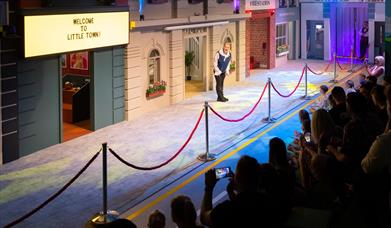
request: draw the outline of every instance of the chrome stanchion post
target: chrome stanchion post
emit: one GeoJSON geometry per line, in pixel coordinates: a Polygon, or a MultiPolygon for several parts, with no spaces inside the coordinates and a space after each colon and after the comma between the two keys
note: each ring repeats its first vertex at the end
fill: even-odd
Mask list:
{"type": "Polygon", "coordinates": [[[310,98],[308,95],[308,65],[306,62],[305,67],[305,94],[302,98],[306,100],[309,100],[310,98]]]}
{"type": "Polygon", "coordinates": [[[353,72],[353,57],[354,57],[353,53],[354,49],[353,51],[353,46],[351,46],[351,50],[350,61],[350,72],[353,72]]]}
{"type": "Polygon", "coordinates": [[[113,210],[108,210],[107,201],[107,143],[103,143],[102,146],[102,177],[103,189],[102,187],[103,193],[103,211],[101,212],[91,220],[92,223],[99,224],[105,224],[113,221],[116,220],[119,215],[119,213],[113,210]]]}
{"type": "Polygon", "coordinates": [[[335,51],[333,55],[334,59],[334,74],[333,79],[328,82],[335,83],[337,82],[336,77],[337,79],[337,74],[336,69],[337,71],[336,67],[337,68],[336,52],[335,51]]]}
{"type": "Polygon", "coordinates": [[[267,123],[275,122],[273,121],[275,120],[271,118],[271,79],[272,78],[268,77],[268,83],[267,81],[268,85],[268,117],[264,118],[262,121],[262,122],[267,123]]]}
{"type": "Polygon", "coordinates": [[[205,115],[205,122],[206,140],[206,153],[198,156],[198,160],[206,162],[209,161],[215,160],[216,158],[217,157],[213,154],[209,153],[209,132],[208,117],[208,113],[209,105],[207,101],[206,100],[204,105],[205,115]]]}

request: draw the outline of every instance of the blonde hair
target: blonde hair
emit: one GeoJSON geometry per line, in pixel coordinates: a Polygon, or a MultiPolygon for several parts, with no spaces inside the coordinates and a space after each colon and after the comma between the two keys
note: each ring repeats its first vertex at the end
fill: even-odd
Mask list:
{"type": "Polygon", "coordinates": [[[385,62],[385,60],[383,56],[376,56],[375,58],[375,62],[376,60],[378,63],[378,65],[383,66],[384,66],[385,62]]]}
{"type": "Polygon", "coordinates": [[[315,144],[318,144],[321,136],[323,134],[331,131],[335,129],[335,125],[331,117],[327,111],[323,109],[317,109],[313,114],[311,125],[311,128],[312,138],[315,144]]]}

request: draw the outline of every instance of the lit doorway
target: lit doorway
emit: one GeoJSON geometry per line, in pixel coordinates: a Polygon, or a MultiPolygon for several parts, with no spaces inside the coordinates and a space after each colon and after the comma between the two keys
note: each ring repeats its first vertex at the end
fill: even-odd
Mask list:
{"type": "Polygon", "coordinates": [[[185,54],[184,52],[185,60],[185,97],[188,98],[198,95],[199,93],[207,90],[206,85],[207,87],[206,79],[207,75],[206,70],[206,47],[207,43],[206,28],[201,28],[199,29],[191,29],[185,30],[184,42],[184,46],[185,54]]]}
{"type": "Polygon", "coordinates": [[[91,112],[90,108],[91,90],[91,83],[92,75],[90,69],[90,53],[86,51],[84,52],[78,52],[65,54],[60,56],[61,69],[60,70],[61,78],[62,110],[62,142],[64,142],[81,136],[91,132],[91,117],[90,119],[91,112]]]}
{"type": "Polygon", "coordinates": [[[309,20],[307,22],[307,58],[310,59],[319,59],[323,60],[324,58],[324,25],[323,21],[319,21],[309,20]]]}
{"type": "Polygon", "coordinates": [[[195,37],[185,38],[185,65],[186,69],[185,70],[186,74],[185,89],[185,94],[186,98],[192,97],[205,90],[204,89],[204,77],[203,72],[204,64],[202,56],[203,52],[204,41],[202,37],[195,37]]]}

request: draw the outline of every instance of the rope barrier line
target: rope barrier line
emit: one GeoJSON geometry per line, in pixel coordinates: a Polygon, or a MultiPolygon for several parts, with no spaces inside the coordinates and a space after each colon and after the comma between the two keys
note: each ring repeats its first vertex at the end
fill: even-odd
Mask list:
{"type": "Polygon", "coordinates": [[[265,92],[267,87],[268,87],[268,82],[264,87],[262,92],[258,100],[251,110],[246,114],[242,117],[238,119],[230,119],[226,118],[221,115],[216,111],[209,105],[210,110],[217,116],[221,119],[228,122],[239,122],[243,120],[248,117],[248,116],[252,114],[252,113],[256,108],[262,99],[263,96],[265,92]]]}
{"type": "Polygon", "coordinates": [[[114,151],[110,148],[108,148],[111,153],[119,160],[124,164],[132,168],[139,170],[152,170],[157,169],[161,167],[166,165],[177,157],[183,150],[187,145],[191,139],[193,135],[198,127],[201,120],[205,111],[205,109],[203,109],[196,123],[195,127],[194,127],[186,141],[176,153],[169,159],[167,161],[155,166],[151,167],[142,167],[135,165],[132,164],[126,161],[121,157],[114,151]]]}
{"type": "Polygon", "coordinates": [[[271,84],[272,87],[276,93],[282,97],[286,98],[289,97],[295,93],[301,83],[302,79],[303,78],[306,67],[304,67],[302,71],[302,73],[300,77],[299,81],[292,92],[287,95],[284,95],[278,91],[273,82],[271,84]]]}
{"type": "Polygon", "coordinates": [[[333,63],[333,59],[331,59],[328,64],[323,71],[319,72],[320,73],[316,72],[308,66],[307,67],[308,70],[312,73],[316,75],[321,75],[325,73],[331,65],[333,63]]]}
{"type": "Polygon", "coordinates": [[[52,201],[68,188],[83,172],[87,169],[98,156],[100,153],[102,149],[100,149],[88,162],[74,177],[59,190],[51,196],[45,201],[41,204],[26,214],[17,219],[10,223],[4,226],[4,228],[8,228],[14,226],[18,224],[32,215],[44,207],[49,203],[52,201]]]}
{"type": "Polygon", "coordinates": [[[338,59],[338,57],[336,61],[338,66],[342,71],[346,71],[347,69],[348,68],[343,68],[340,63],[338,59]]]}

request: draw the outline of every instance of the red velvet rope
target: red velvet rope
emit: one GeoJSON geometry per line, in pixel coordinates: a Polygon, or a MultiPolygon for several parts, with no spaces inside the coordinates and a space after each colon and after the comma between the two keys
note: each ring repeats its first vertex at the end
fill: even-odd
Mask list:
{"type": "Polygon", "coordinates": [[[299,81],[292,92],[287,95],[284,95],[278,91],[273,82],[271,83],[272,87],[276,93],[282,97],[286,98],[289,97],[295,93],[295,92],[298,88],[301,82],[304,75],[304,74],[306,67],[304,67],[302,71],[302,73],[300,77],[299,81]]]}
{"type": "Polygon", "coordinates": [[[57,197],[64,191],[81,175],[91,164],[98,156],[101,151],[100,149],[88,162],[75,176],[58,191],[47,199],[47,200],[26,214],[17,219],[10,223],[4,226],[4,228],[8,228],[13,226],[16,225],[32,215],[44,207],[53,200],[57,197]]]}
{"type": "Polygon", "coordinates": [[[333,61],[333,59],[331,59],[328,64],[323,71],[319,72],[320,73],[316,72],[308,66],[307,65],[307,69],[311,72],[316,75],[320,75],[326,72],[332,63],[333,61]]]}
{"type": "Polygon", "coordinates": [[[349,68],[343,68],[340,63],[337,57],[337,61],[336,61],[338,65],[338,67],[343,71],[345,71],[349,68]]]}
{"type": "Polygon", "coordinates": [[[195,126],[191,132],[185,143],[182,146],[171,158],[164,162],[158,165],[151,167],[142,167],[135,165],[132,164],[126,161],[110,148],[109,149],[110,152],[119,160],[126,165],[132,168],[139,170],[152,170],[157,169],[166,165],[177,157],[183,150],[189,142],[198,127],[204,113],[204,109],[203,109],[199,117],[195,126]]]}
{"type": "Polygon", "coordinates": [[[251,110],[248,113],[242,117],[238,119],[229,119],[224,117],[217,112],[210,106],[209,107],[212,112],[221,119],[228,122],[239,122],[243,120],[249,116],[256,108],[262,99],[263,96],[265,92],[268,85],[268,83],[266,83],[260,96],[258,100],[251,110]]]}

